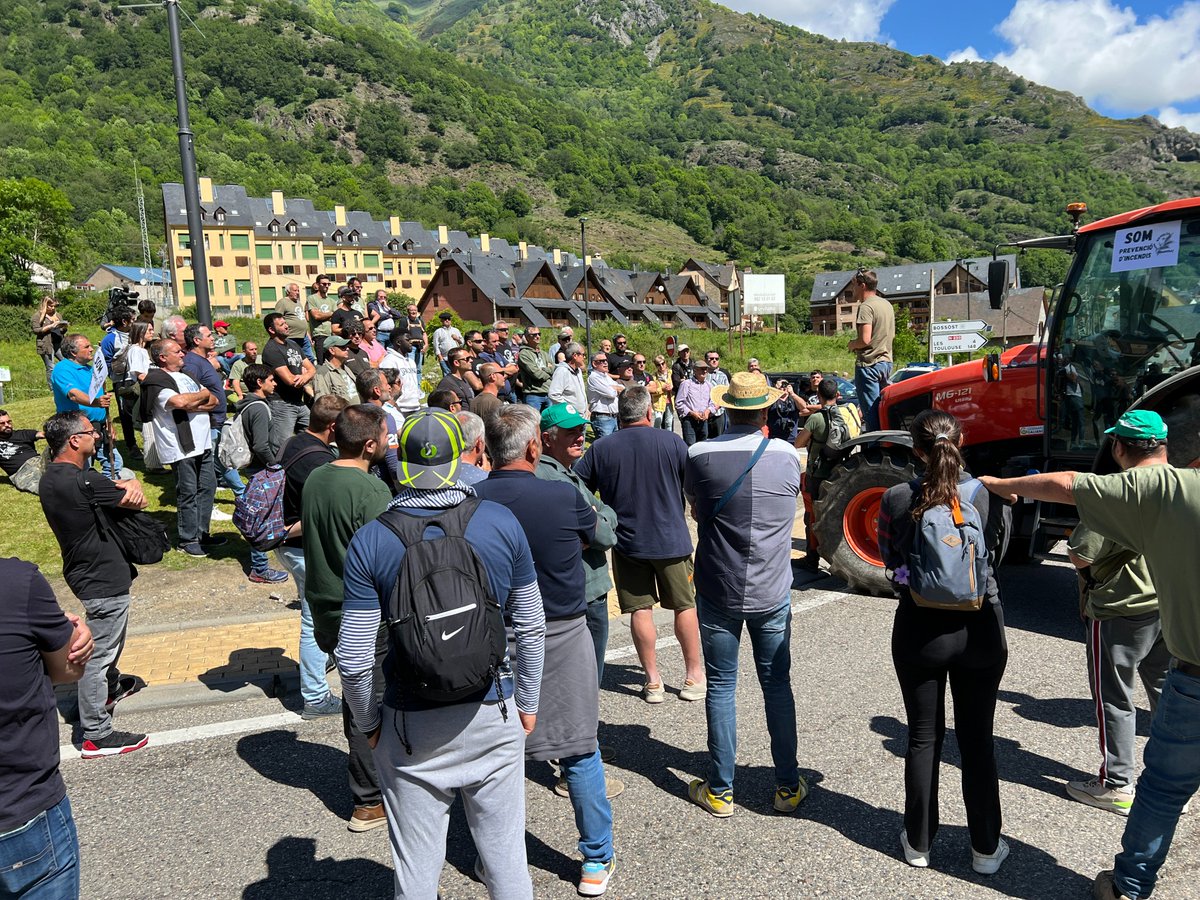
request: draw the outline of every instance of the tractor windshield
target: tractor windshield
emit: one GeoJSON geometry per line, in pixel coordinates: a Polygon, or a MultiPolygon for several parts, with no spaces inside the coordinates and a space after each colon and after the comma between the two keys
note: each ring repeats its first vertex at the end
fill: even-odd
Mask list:
{"type": "Polygon", "coordinates": [[[1094,453],[1106,429],[1142,393],[1174,374],[1200,361],[1200,215],[1189,209],[1170,221],[1159,221],[1081,235],[1078,256],[1066,284],[1051,338],[1049,425],[1052,451],[1094,453]]]}

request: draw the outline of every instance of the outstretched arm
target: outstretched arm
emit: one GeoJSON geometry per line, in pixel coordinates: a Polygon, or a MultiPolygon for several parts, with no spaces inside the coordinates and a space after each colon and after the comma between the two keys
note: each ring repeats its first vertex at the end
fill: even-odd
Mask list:
{"type": "Polygon", "coordinates": [[[1077,473],[1073,472],[1054,472],[1010,478],[999,478],[991,476],[981,476],[980,480],[989,491],[1012,503],[1019,497],[1047,502],[1075,504],[1072,486],[1077,473]]]}

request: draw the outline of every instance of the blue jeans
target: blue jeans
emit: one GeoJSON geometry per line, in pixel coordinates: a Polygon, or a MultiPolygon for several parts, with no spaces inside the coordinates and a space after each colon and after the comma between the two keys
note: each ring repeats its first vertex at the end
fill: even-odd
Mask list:
{"type": "Polygon", "coordinates": [[[794,788],[799,782],[795,704],[790,681],[790,633],[792,613],[789,599],[770,612],[748,615],[733,612],[716,603],[697,598],[697,611],[707,679],[706,714],[708,729],[708,747],[712,758],[708,782],[713,793],[732,790],[736,752],[736,692],[740,641],[743,624],[749,632],[755,664],[764,699],[766,718],[777,785],[794,788]]]}
{"type": "Polygon", "coordinates": [[[423,367],[425,356],[423,348],[414,346],[411,351],[409,357],[415,364],[417,368],[419,377],[423,367]]]}
{"type": "Polygon", "coordinates": [[[588,602],[586,613],[586,623],[594,644],[596,655],[598,685],[602,684],[604,665],[604,660],[609,634],[609,623],[607,594],[588,602]]]}
{"type": "MultiPolygon", "coordinates": [[[[103,441],[97,440],[94,461],[98,466],[100,473],[114,480],[120,479],[120,471],[123,465],[123,459],[114,441],[112,453],[112,466],[110,467],[108,458],[103,441]]],[[[98,423],[98,430],[102,431],[106,426],[102,423],[98,423]]]]}
{"type": "Polygon", "coordinates": [[[559,763],[563,776],[566,780],[580,838],[578,846],[584,861],[605,863],[613,858],[612,808],[606,794],[605,773],[598,748],[589,755],[560,758],[559,763]]]}
{"type": "Polygon", "coordinates": [[[171,464],[176,480],[177,514],[177,529],[180,544],[195,542],[208,530],[216,490],[215,469],[212,459],[212,450],[208,449],[199,455],[186,458],[171,464]]]}
{"type": "Polygon", "coordinates": [[[880,427],[878,408],[882,389],[887,383],[892,371],[892,362],[882,361],[869,366],[856,366],[854,379],[857,395],[858,405],[864,416],[864,431],[877,431],[880,427]]]}
{"type": "Polygon", "coordinates": [[[547,408],[550,404],[549,400],[547,395],[543,394],[538,395],[534,394],[526,394],[523,401],[529,406],[540,412],[547,408]]]}
{"type": "Polygon", "coordinates": [[[225,486],[230,488],[236,496],[240,496],[244,490],[245,486],[237,470],[228,468],[221,463],[218,451],[221,438],[221,428],[210,428],[212,443],[213,462],[215,477],[218,486],[225,486]]]}
{"type": "Polygon", "coordinates": [[[1134,802],[1122,837],[1122,852],[1115,858],[1114,883],[1123,894],[1133,899],[1149,897],[1154,888],[1158,872],[1167,856],[1182,808],[1200,786],[1200,679],[1172,668],[1168,673],[1151,727],[1150,738],[1144,752],[1144,769],[1138,781],[1134,802]]]}
{"type": "Polygon", "coordinates": [[[690,417],[685,416],[681,416],[680,421],[682,436],[687,445],[691,446],[698,442],[706,439],[708,432],[708,421],[698,421],[690,417]]]}
{"type": "Polygon", "coordinates": [[[442,372],[443,376],[450,375],[450,368],[448,362],[443,358],[439,358],[438,362],[442,372]]]}
{"type": "Polygon", "coordinates": [[[319,648],[314,637],[312,613],[305,595],[305,582],[306,568],[303,548],[284,545],[275,549],[276,562],[294,579],[301,607],[301,618],[299,652],[300,691],[305,704],[319,703],[331,694],[326,674],[327,654],[319,648]]]}
{"type": "Polygon", "coordinates": [[[236,362],[244,358],[244,353],[238,353],[231,357],[227,357],[223,355],[219,356],[218,360],[226,378],[228,379],[231,369],[236,362]]]}
{"type": "Polygon", "coordinates": [[[59,803],[35,817],[23,826],[0,836],[0,900],[79,900],[80,890],[79,846],[69,799],[65,796],[59,803]]]}
{"type": "Polygon", "coordinates": [[[593,440],[598,440],[602,437],[615,433],[617,430],[617,420],[615,416],[610,414],[593,413],[591,420],[592,426],[594,430],[594,436],[593,440]]]}

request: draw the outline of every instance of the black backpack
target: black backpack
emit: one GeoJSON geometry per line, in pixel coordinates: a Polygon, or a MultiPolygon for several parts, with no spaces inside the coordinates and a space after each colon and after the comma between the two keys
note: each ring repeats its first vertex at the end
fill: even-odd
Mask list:
{"type": "Polygon", "coordinates": [[[466,527],[481,501],[476,497],[428,516],[411,515],[389,509],[378,518],[406,547],[398,577],[388,602],[386,624],[393,650],[394,674],[401,695],[436,703],[454,703],[483,693],[494,683],[498,685],[508,643],[501,608],[492,593],[485,566],[465,538],[466,527]],[[440,528],[445,535],[426,539],[425,532],[432,527],[440,528]]]}
{"type": "Polygon", "coordinates": [[[840,458],[844,453],[845,448],[852,439],[850,429],[840,409],[836,407],[823,407],[821,412],[826,425],[826,438],[821,447],[821,453],[825,458],[835,460],[840,458]]]}

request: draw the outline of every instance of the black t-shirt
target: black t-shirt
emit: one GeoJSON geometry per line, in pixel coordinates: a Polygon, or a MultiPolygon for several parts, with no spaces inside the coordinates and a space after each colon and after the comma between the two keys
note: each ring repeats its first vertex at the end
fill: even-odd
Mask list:
{"type": "Polygon", "coordinates": [[[62,553],[64,579],[78,598],[87,599],[114,597],[128,593],[132,583],[133,571],[112,536],[106,533],[102,536],[90,505],[79,482],[81,476],[92,488],[97,504],[114,516],[128,514],[118,506],[124,497],[124,491],[107,478],[91,469],[83,470],[68,462],[51,462],[40,480],[39,495],[45,516],[60,545],[62,553]]]}
{"type": "MultiPolygon", "coordinates": [[[[283,503],[284,523],[289,526],[301,519],[303,484],[314,470],[338,458],[336,452],[318,438],[306,432],[300,432],[288,440],[281,451],[278,461],[283,466],[300,453],[311,448],[318,448],[321,452],[308,453],[303,458],[287,469],[285,476],[285,489],[283,503]]],[[[288,542],[292,546],[302,546],[302,539],[298,538],[293,542],[288,542]]]]}
{"type": "Polygon", "coordinates": [[[632,376],[633,383],[641,386],[645,386],[654,380],[653,376],[645,370],[639,371],[635,369],[632,376]]]}
{"type": "Polygon", "coordinates": [[[568,483],[543,481],[531,472],[509,471],[493,471],[489,478],[474,485],[476,492],[485,499],[499,503],[511,510],[522,526],[532,551],[545,613],[548,619],[563,619],[583,614],[588,609],[582,555],[583,542],[593,540],[597,521],[595,512],[582,493],[568,483]]]}
{"type": "Polygon", "coordinates": [[[629,353],[614,352],[606,354],[609,364],[609,371],[610,375],[618,375],[627,368],[631,368],[633,364],[633,355],[629,353]]]}
{"type": "Polygon", "coordinates": [[[23,464],[38,454],[35,445],[37,431],[28,430],[14,430],[10,438],[0,438],[0,468],[10,477],[16,474],[23,464]]]}
{"type": "Polygon", "coordinates": [[[363,323],[363,315],[355,309],[347,309],[340,306],[333,313],[329,321],[332,326],[338,326],[338,328],[343,328],[348,324],[356,322],[363,323]]]}
{"type": "Polygon", "coordinates": [[[4,600],[0,604],[0,702],[0,834],[15,830],[64,799],[65,786],[59,772],[59,734],[55,696],[51,682],[46,673],[41,653],[57,651],[70,641],[73,631],[46,580],[33,564],[14,558],[0,559],[0,581],[4,586],[4,600]]]}
{"type": "Polygon", "coordinates": [[[372,368],[370,358],[366,351],[360,347],[357,350],[351,347],[347,347],[348,357],[345,364],[346,368],[355,379],[363,372],[372,368]]]}
{"type": "Polygon", "coordinates": [[[452,390],[466,405],[475,397],[475,391],[465,380],[453,375],[445,375],[437,386],[436,391],[452,390]]]}
{"type": "MultiPolygon", "coordinates": [[[[273,371],[279,368],[285,368],[295,376],[303,374],[304,355],[291,341],[278,342],[273,339],[265,344],[261,354],[261,362],[273,371]]],[[[299,405],[303,403],[305,396],[303,388],[295,388],[284,384],[281,379],[276,378],[276,391],[268,397],[269,402],[299,405]]]]}

